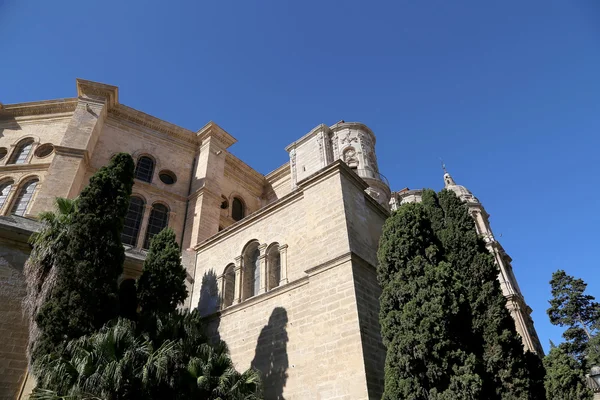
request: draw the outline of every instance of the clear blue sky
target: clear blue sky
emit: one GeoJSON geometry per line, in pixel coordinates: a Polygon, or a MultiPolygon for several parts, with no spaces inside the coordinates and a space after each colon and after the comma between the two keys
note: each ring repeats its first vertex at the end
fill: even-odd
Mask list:
{"type": "Polygon", "coordinates": [[[376,133],[379,165],[395,189],[430,187],[439,189],[443,186],[439,157],[443,157],[457,182],[470,188],[491,215],[492,227],[510,256],[523,293],[534,312],[535,324],[545,349],[549,339],[560,342],[561,329],[550,326],[546,313],[551,273],[559,267],[588,281],[591,293],[600,297],[598,277],[600,169],[600,3],[596,0],[461,1],[401,0],[387,2],[363,1],[112,1],[52,1],[0,0],[0,102],[13,103],[76,96],[75,77],[119,85],[121,103],[196,131],[212,119],[238,139],[231,151],[263,174],[286,162],[284,147],[320,123],[332,124],[340,120],[365,122],[376,133]]]}

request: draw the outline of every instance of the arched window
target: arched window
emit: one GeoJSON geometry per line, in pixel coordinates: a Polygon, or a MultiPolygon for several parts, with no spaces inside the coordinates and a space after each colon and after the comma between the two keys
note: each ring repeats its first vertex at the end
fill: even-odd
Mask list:
{"type": "Polygon", "coordinates": [[[280,259],[279,246],[276,242],[267,248],[267,273],[268,279],[267,286],[268,284],[267,290],[270,290],[280,285],[279,284],[281,275],[281,266],[280,259]]]}
{"type": "Polygon", "coordinates": [[[245,208],[243,203],[241,199],[234,197],[232,204],[232,218],[236,221],[238,221],[244,218],[245,214],[245,208]]]}
{"type": "Polygon", "coordinates": [[[229,307],[233,304],[235,292],[235,274],[234,265],[232,264],[225,268],[223,276],[223,308],[229,307]]]}
{"type": "Polygon", "coordinates": [[[32,197],[34,193],[36,187],[39,180],[34,178],[24,183],[20,188],[17,195],[12,207],[11,214],[21,216],[25,215],[27,208],[32,197]]]}
{"type": "Polygon", "coordinates": [[[131,246],[136,246],[141,223],[142,221],[145,208],[145,204],[144,200],[138,197],[131,197],[128,212],[124,220],[124,225],[121,237],[122,243],[131,246]]]}
{"type": "Polygon", "coordinates": [[[154,163],[153,159],[147,156],[143,156],[138,159],[135,170],[135,178],[145,182],[151,183],[153,175],[154,167],[154,163]]]}
{"type": "Polygon", "coordinates": [[[143,247],[148,250],[151,241],[153,237],[167,227],[168,223],[169,212],[167,207],[161,204],[155,204],[152,208],[150,213],[144,246],[143,247]]]}
{"type": "Polygon", "coordinates": [[[5,204],[11,189],[14,183],[14,181],[12,180],[8,180],[1,183],[0,184],[0,211],[4,205],[5,204]]]}
{"type": "Polygon", "coordinates": [[[253,242],[245,248],[243,259],[243,300],[247,299],[259,293],[261,277],[260,264],[260,251],[258,248],[258,242],[253,242]]]}
{"type": "Polygon", "coordinates": [[[34,143],[33,139],[25,139],[18,144],[15,149],[8,163],[9,164],[24,164],[26,161],[34,143]]]}

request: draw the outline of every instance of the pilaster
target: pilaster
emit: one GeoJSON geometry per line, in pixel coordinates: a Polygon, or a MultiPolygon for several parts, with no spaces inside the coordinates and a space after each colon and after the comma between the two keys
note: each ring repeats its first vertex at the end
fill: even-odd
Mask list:
{"type": "Polygon", "coordinates": [[[260,253],[259,257],[260,269],[260,284],[259,291],[255,295],[261,294],[266,292],[268,276],[267,277],[266,258],[266,252],[267,244],[262,244],[258,246],[260,253]]]}
{"type": "Polygon", "coordinates": [[[83,185],[89,162],[89,156],[93,151],[103,127],[109,108],[114,107],[118,100],[118,89],[113,86],[77,79],[78,98],[76,107],[60,144],[55,147],[55,155],[45,177],[44,188],[38,191],[38,195],[30,213],[35,215],[42,211],[53,210],[55,198],[60,197],[72,198],[78,195],[83,185]]]}
{"type": "Polygon", "coordinates": [[[287,272],[287,252],[288,246],[289,245],[285,244],[279,246],[280,260],[280,280],[279,285],[283,285],[288,283],[287,272]]]}
{"type": "Polygon", "coordinates": [[[235,258],[235,266],[234,270],[235,272],[235,276],[234,297],[233,304],[237,304],[241,302],[242,283],[242,269],[243,257],[240,255],[235,258]]]}
{"type": "Polygon", "coordinates": [[[136,243],[136,247],[138,250],[143,248],[144,243],[149,221],[150,213],[151,215],[152,205],[150,204],[145,204],[144,211],[136,243]]]}

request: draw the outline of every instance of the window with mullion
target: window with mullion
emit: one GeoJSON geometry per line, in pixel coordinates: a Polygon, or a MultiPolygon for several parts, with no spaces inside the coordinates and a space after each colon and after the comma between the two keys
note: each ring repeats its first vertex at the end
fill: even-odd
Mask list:
{"type": "Polygon", "coordinates": [[[159,204],[157,204],[152,207],[149,218],[145,241],[144,242],[144,249],[148,249],[151,241],[153,237],[167,227],[168,223],[168,210],[166,206],[159,204]]]}
{"type": "Polygon", "coordinates": [[[151,158],[146,156],[141,156],[138,160],[135,171],[135,178],[145,182],[151,183],[153,175],[154,167],[154,162],[151,158]]]}
{"type": "Polygon", "coordinates": [[[18,145],[8,164],[24,164],[27,160],[29,154],[32,148],[33,140],[28,140],[23,142],[18,145]]]}
{"type": "Polygon", "coordinates": [[[144,201],[140,198],[136,197],[132,197],[130,201],[128,212],[124,220],[124,225],[121,237],[122,243],[131,246],[136,246],[140,228],[141,222],[142,221],[145,207],[144,201]]]}
{"type": "Polygon", "coordinates": [[[20,189],[13,205],[11,212],[11,214],[20,216],[24,216],[30,201],[32,197],[38,182],[38,179],[33,179],[24,184],[20,189]]]}

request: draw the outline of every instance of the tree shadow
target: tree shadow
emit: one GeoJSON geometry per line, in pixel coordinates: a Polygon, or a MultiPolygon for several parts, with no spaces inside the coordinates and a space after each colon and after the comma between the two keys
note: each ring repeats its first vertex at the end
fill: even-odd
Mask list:
{"type": "Polygon", "coordinates": [[[264,392],[264,398],[271,400],[285,400],[283,396],[283,390],[286,384],[288,376],[287,371],[289,364],[287,350],[288,335],[286,329],[288,318],[286,309],[281,307],[276,307],[272,312],[267,325],[263,327],[258,338],[254,357],[250,366],[260,371],[263,382],[264,392]]]}
{"type": "Polygon", "coordinates": [[[198,310],[201,316],[205,318],[207,335],[213,343],[218,343],[220,340],[219,328],[220,322],[220,313],[218,313],[220,305],[217,274],[211,269],[203,274],[200,291],[200,296],[198,304],[198,310]]]}

